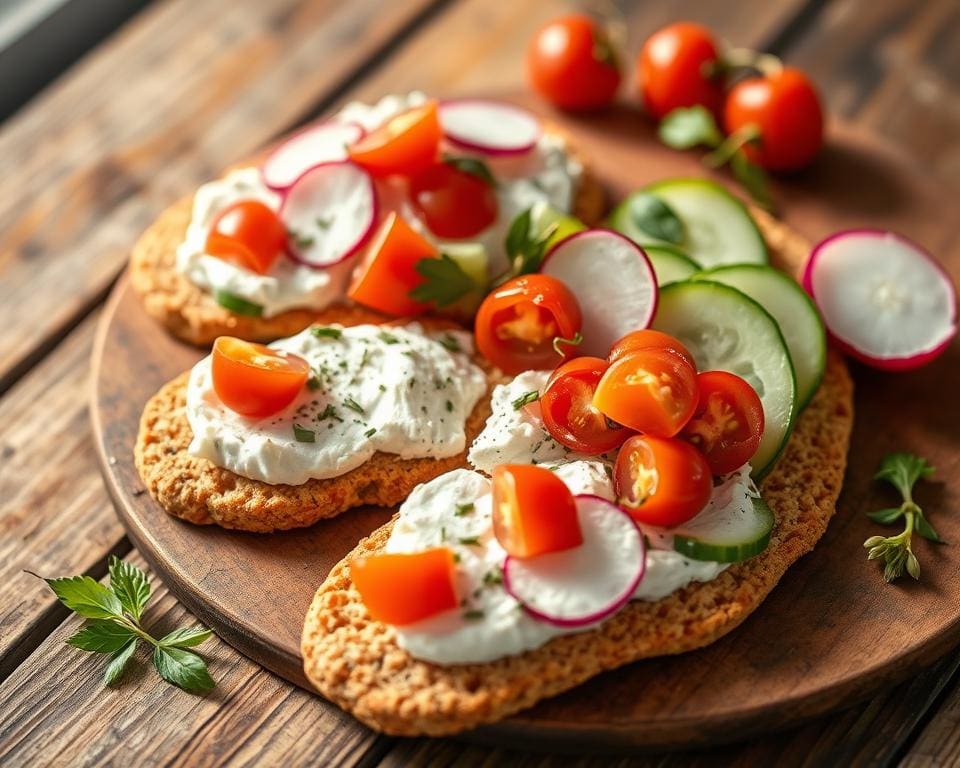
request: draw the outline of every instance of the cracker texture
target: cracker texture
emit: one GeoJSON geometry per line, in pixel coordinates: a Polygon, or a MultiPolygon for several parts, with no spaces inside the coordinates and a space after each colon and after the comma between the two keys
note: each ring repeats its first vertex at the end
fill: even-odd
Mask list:
{"type": "MultiPolygon", "coordinates": [[[[597,628],[585,632],[559,637],[532,651],[490,663],[441,666],[415,659],[397,645],[394,628],[371,619],[351,582],[347,562],[353,556],[381,551],[390,535],[393,520],[361,541],[353,553],[336,566],[319,588],[308,611],[301,641],[305,673],[320,693],[374,729],[395,735],[446,735],[499,720],[571,688],[600,673],[640,659],[686,652],[709,644],[737,627],[766,597],[792,563],[812,549],[826,529],[841,489],[853,419],[853,384],[841,355],[830,349],[823,385],[796,422],[795,430],[778,465],[761,484],[761,491],[777,519],[768,550],[748,561],[731,567],[710,583],[690,585],[657,602],[634,601],[597,628]]],[[[770,218],[760,222],[780,264],[795,268],[810,250],[805,240],[770,218]]]]}

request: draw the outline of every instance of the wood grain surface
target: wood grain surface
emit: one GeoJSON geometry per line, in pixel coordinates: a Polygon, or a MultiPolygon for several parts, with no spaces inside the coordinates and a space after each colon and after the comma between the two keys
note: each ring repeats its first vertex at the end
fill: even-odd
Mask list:
{"type": "MultiPolygon", "coordinates": [[[[954,347],[944,360],[909,378],[858,372],[857,418],[846,485],[836,517],[820,547],[793,568],[765,604],[741,628],[707,649],[686,655],[636,664],[607,674],[497,726],[470,735],[486,743],[535,744],[542,748],[605,748],[706,743],[766,730],[771,722],[788,723],[852,702],[934,660],[960,639],[960,551],[924,548],[920,558],[938,558],[921,588],[911,584],[886,594],[879,590],[876,564],[865,562],[860,544],[872,531],[864,512],[884,504],[870,480],[883,453],[907,443],[942,469],[936,508],[948,508],[960,499],[957,443],[960,415],[942,417],[936,404],[948,395],[951,380],[960,374],[960,357],[954,347]],[[910,430],[878,438],[875,424],[885,416],[890,398],[902,401],[899,420],[910,430]]],[[[145,346],[141,341],[157,332],[123,282],[106,308],[94,354],[94,429],[107,482],[133,542],[181,600],[238,649],[297,684],[304,683],[298,655],[301,618],[316,586],[359,538],[387,519],[388,512],[362,509],[298,532],[266,537],[192,526],[166,516],[143,490],[128,450],[136,434],[140,404],[200,355],[164,336],[145,346]]],[[[790,223],[815,238],[852,224],[891,226],[926,241],[934,236],[948,212],[942,189],[915,175],[891,153],[857,135],[836,130],[828,153],[795,184],[775,190],[790,223]],[[852,176],[878,180],[853,203],[847,179],[852,176]],[[878,207],[895,196],[902,203],[878,207]]],[[[694,157],[663,150],[638,112],[623,107],[599,116],[575,119],[552,113],[548,115],[584,154],[613,199],[651,180],[700,173],[694,157]]],[[[935,518],[946,539],[960,538],[960,520],[935,518]]],[[[960,273],[960,253],[947,264],[960,273]]]]}

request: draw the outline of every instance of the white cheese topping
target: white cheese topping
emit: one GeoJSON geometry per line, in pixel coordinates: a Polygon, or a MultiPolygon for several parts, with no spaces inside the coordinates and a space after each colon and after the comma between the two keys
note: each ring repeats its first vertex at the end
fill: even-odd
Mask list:
{"type": "Polygon", "coordinates": [[[365,463],[377,450],[404,458],[449,457],[462,451],[466,445],[465,421],[487,388],[485,373],[470,361],[471,336],[462,331],[439,333],[440,342],[424,335],[418,323],[403,327],[359,326],[341,329],[341,337],[317,336],[309,329],[293,337],[276,342],[271,347],[299,355],[310,363],[318,387],[305,389],[284,411],[262,420],[246,418],[223,406],[214,391],[211,376],[211,357],[204,358],[192,370],[187,393],[187,416],[194,436],[188,451],[240,475],[272,484],[301,484],[310,479],[337,477],[365,463]],[[297,441],[294,425],[313,433],[314,442],[297,441]],[[462,352],[446,348],[456,345],[462,352]]]}
{"type": "MultiPolygon", "coordinates": [[[[456,568],[457,591],[464,601],[462,607],[411,625],[396,628],[398,644],[417,658],[441,664],[486,662],[537,648],[556,636],[585,629],[565,629],[534,619],[504,589],[499,580],[505,553],[492,533],[490,480],[478,473],[460,468],[417,487],[400,508],[399,516],[385,548],[390,553],[412,553],[439,546],[450,546],[459,558],[456,568]],[[463,512],[464,506],[473,503],[472,511],[463,512]]],[[[691,583],[711,581],[728,566],[719,563],[694,561],[674,551],[648,550],[646,558],[646,570],[633,599],[655,601],[691,583]]],[[[604,462],[578,461],[558,466],[556,472],[574,494],[589,493],[613,499],[613,488],[604,462]]]]}

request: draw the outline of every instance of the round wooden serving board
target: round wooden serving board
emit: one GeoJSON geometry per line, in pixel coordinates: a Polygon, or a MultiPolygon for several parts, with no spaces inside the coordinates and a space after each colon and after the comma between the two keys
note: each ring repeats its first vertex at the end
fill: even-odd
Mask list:
{"type": "MultiPolygon", "coordinates": [[[[795,564],[764,604],[740,628],[706,649],[684,655],[640,662],[604,675],[499,724],[470,733],[471,739],[541,748],[619,749],[639,746],[672,746],[736,740],[847,704],[905,676],[960,641],[960,546],[917,545],[924,580],[885,585],[876,564],[867,562],[861,544],[867,536],[883,532],[863,513],[892,504],[894,496],[870,480],[884,453],[905,448],[926,456],[938,469],[934,482],[922,483],[917,496],[945,540],[960,543],[960,412],[952,394],[960,378],[960,350],[955,343],[943,358],[919,372],[889,376],[855,366],[856,420],[845,487],[834,520],[814,552],[795,564]]],[[[120,281],[105,311],[94,353],[93,422],[106,483],[133,542],[170,589],[196,615],[241,652],[294,683],[306,686],[298,650],[302,620],[314,591],[330,569],[364,535],[390,518],[390,510],[359,509],[305,530],[273,535],[254,535],[186,524],[167,516],[144,490],[133,464],[133,447],[142,406],[161,384],[192,365],[203,353],[174,341],[145,315],[125,280],[120,281]]],[[[813,168],[774,189],[784,219],[813,240],[842,227],[871,225],[895,229],[919,240],[948,264],[955,278],[960,270],[960,240],[952,196],[915,176],[894,151],[860,135],[835,129],[829,146],[813,168]]],[[[583,153],[614,199],[637,186],[663,177],[704,174],[695,154],[674,152],[658,146],[645,119],[626,108],[582,120],[550,115],[583,153]]]]}

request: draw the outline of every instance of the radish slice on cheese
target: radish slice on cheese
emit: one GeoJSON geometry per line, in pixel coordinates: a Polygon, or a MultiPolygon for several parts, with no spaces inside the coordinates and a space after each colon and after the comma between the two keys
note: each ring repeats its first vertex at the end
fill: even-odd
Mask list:
{"type": "Polygon", "coordinates": [[[280,217],[290,233],[287,252],[294,260],[315,268],[325,268],[340,262],[357,252],[371,236],[377,217],[377,199],[373,180],[366,171],[350,161],[343,161],[314,166],[301,175],[288,190],[280,209],[280,217]]]}
{"type": "Polygon", "coordinates": [[[574,234],[557,244],[547,255],[539,271],[563,281],[577,297],[582,313],[582,342],[578,351],[585,355],[606,357],[612,344],[630,332],[648,327],[656,312],[658,291],[655,273],[643,250],[627,237],[611,230],[591,229],[574,234]]]}
{"type": "Polygon", "coordinates": [[[541,124],[536,117],[522,108],[503,102],[473,99],[458,99],[443,102],[440,106],[439,116],[444,135],[449,141],[466,149],[494,156],[525,154],[534,147],[542,134],[541,124]]]}
{"type": "Polygon", "coordinates": [[[910,370],[931,361],[945,350],[957,330],[957,305],[955,287],[950,277],[928,253],[907,238],[882,230],[858,229],[834,234],[815,247],[805,267],[803,285],[818,306],[831,336],[849,354],[872,366],[886,370],[910,370]]]}
{"type": "Polygon", "coordinates": [[[347,159],[346,147],[363,137],[365,131],[359,124],[330,122],[308,127],[295,134],[273,150],[261,167],[261,173],[265,184],[276,191],[283,191],[291,185],[308,169],[319,164],[347,159]]]}
{"type": "Polygon", "coordinates": [[[632,518],[617,505],[598,496],[578,495],[576,499],[578,518],[583,536],[583,544],[576,548],[529,558],[507,557],[504,564],[504,588],[533,617],[560,627],[580,627],[597,623],[615,612],[631,599],[644,574],[646,557],[643,536],[632,518]]]}

